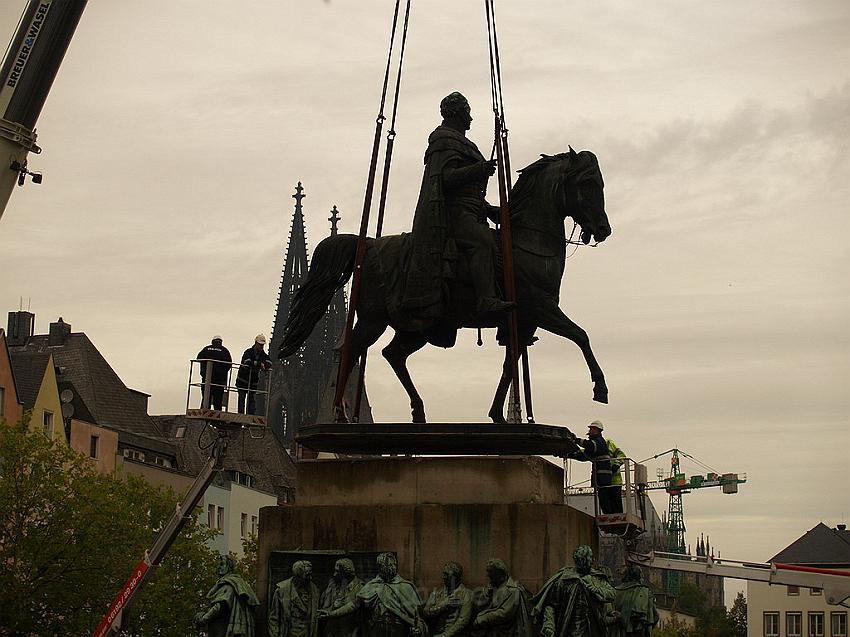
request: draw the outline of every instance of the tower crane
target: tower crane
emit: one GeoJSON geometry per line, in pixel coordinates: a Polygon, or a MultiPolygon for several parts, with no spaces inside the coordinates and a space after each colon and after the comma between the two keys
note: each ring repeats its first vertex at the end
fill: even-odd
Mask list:
{"type": "MultiPolygon", "coordinates": [[[[654,455],[647,461],[671,453],[671,467],[669,476],[646,484],[643,488],[647,490],[665,490],[669,496],[668,512],[665,527],[667,538],[667,553],[683,555],[687,553],[684,535],[686,529],[684,521],[682,495],[689,493],[693,490],[719,486],[723,493],[730,494],[738,493],[738,485],[747,482],[746,474],[728,473],[721,474],[715,471],[689,454],[677,448],[674,448],[654,455]],[[689,458],[709,471],[705,474],[688,476],[680,470],[680,455],[689,458]]],[[[667,591],[677,592],[680,584],[679,571],[667,571],[667,591]]]]}

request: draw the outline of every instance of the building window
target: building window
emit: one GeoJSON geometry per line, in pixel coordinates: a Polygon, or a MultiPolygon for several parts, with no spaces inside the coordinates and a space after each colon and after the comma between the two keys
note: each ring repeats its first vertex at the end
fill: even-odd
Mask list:
{"type": "Polygon", "coordinates": [[[233,481],[239,484],[247,487],[252,488],[254,484],[253,478],[252,476],[238,471],[234,471],[234,476],[233,481]]]}
{"type": "Polygon", "coordinates": [[[799,586],[792,585],[788,585],[787,588],[787,595],[791,596],[795,596],[800,594],[799,586]]]}
{"type": "Polygon", "coordinates": [[[224,531],[224,507],[217,507],[216,526],[217,530],[224,531]]]}
{"type": "Polygon", "coordinates": [[[257,533],[257,516],[252,515],[251,518],[251,535],[256,537],[257,533]]]}
{"type": "Polygon", "coordinates": [[[246,513],[241,513],[241,519],[240,530],[242,538],[246,538],[246,534],[247,528],[248,517],[246,513]]]}
{"type": "Polygon", "coordinates": [[[172,468],[172,464],[171,460],[165,457],[159,456],[154,456],[154,463],[159,466],[167,468],[172,468]]]}
{"type": "Polygon", "coordinates": [[[45,410],[43,412],[43,433],[47,438],[52,439],[54,435],[54,413],[49,411],[45,410]]]}
{"type": "Polygon", "coordinates": [[[843,612],[831,612],[831,637],[848,637],[847,620],[847,612],[841,611],[843,612]]]}
{"type": "Polygon", "coordinates": [[[787,637],[802,637],[802,612],[786,612],[786,633],[787,637]]]}
{"type": "Polygon", "coordinates": [[[822,589],[820,588],[811,588],[810,591],[810,595],[814,596],[818,596],[822,595],[822,589]]]}
{"type": "Polygon", "coordinates": [[[216,508],[214,504],[209,504],[207,511],[207,526],[211,529],[216,529],[215,522],[215,508],[216,508]]]}
{"type": "Polygon", "coordinates": [[[123,457],[129,459],[141,462],[145,462],[145,454],[140,451],[135,449],[125,448],[123,451],[123,457]]]}
{"type": "Polygon", "coordinates": [[[186,428],[185,426],[178,426],[176,430],[175,437],[178,438],[182,438],[185,436],[186,428]]]}
{"type": "Polygon", "coordinates": [[[764,637],[779,637],[779,612],[764,612],[763,614],[764,622],[763,620],[764,628],[764,637]]]}
{"type": "Polygon", "coordinates": [[[808,633],[809,637],[824,637],[824,612],[808,612],[808,633]]]}
{"type": "Polygon", "coordinates": [[[94,459],[99,459],[99,436],[92,435],[90,441],[90,457],[94,459]]]}

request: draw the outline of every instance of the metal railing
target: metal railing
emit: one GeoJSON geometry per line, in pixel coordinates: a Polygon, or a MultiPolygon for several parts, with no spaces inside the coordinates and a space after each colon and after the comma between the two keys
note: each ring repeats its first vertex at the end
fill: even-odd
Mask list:
{"type": "Polygon", "coordinates": [[[631,525],[643,531],[646,518],[646,497],[647,471],[646,466],[629,458],[616,458],[622,462],[619,472],[622,477],[622,484],[599,486],[565,486],[565,503],[569,504],[569,498],[577,496],[592,496],[594,503],[594,514],[600,527],[631,525]],[[602,499],[608,507],[602,506],[602,499]]]}
{"type": "Polygon", "coordinates": [[[211,359],[190,359],[187,389],[186,413],[188,417],[246,424],[264,425],[267,423],[272,370],[211,359]]]}

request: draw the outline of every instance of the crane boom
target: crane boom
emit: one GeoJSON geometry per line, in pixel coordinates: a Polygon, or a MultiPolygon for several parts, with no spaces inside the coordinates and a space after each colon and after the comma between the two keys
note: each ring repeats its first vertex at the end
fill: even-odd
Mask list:
{"type": "Polygon", "coordinates": [[[36,143],[35,125],[86,4],[87,0],[29,0],[0,67],[0,156],[4,157],[0,165],[0,218],[3,214],[15,184],[23,185],[27,175],[31,175],[35,183],[41,183],[41,173],[33,173],[27,169],[27,154],[41,152],[36,143]]]}
{"type": "Polygon", "coordinates": [[[207,462],[170,518],[158,535],[153,545],[142,557],[110,606],[92,637],[110,637],[118,632],[124,619],[124,615],[133,599],[161,561],[185,524],[191,519],[194,509],[201,500],[215,473],[226,451],[228,438],[226,430],[219,430],[217,439],[207,462]]]}
{"type": "Polygon", "coordinates": [[[823,590],[824,596],[828,604],[850,607],[850,571],[777,563],[759,563],[715,558],[711,556],[686,556],[676,553],[652,552],[648,554],[629,553],[628,560],[640,565],[680,572],[691,572],[752,581],[759,581],[774,585],[788,585],[823,590]]]}
{"type": "Polygon", "coordinates": [[[649,482],[643,487],[648,490],[657,490],[661,489],[671,492],[679,492],[683,493],[700,488],[721,487],[724,493],[736,493],[738,484],[746,483],[747,479],[746,474],[728,473],[723,474],[711,473],[704,475],[687,476],[680,473],[665,479],[649,482]]]}

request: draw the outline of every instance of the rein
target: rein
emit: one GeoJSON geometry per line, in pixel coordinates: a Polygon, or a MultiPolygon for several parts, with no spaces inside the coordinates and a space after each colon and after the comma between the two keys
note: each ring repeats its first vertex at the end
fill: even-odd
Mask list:
{"type": "MultiPolygon", "coordinates": [[[[566,244],[573,245],[579,247],[597,247],[600,243],[597,241],[593,243],[585,244],[579,240],[573,240],[573,238],[575,231],[578,226],[577,222],[575,222],[569,238],[568,237],[565,241],[566,244]]],[[[575,250],[571,253],[574,254],[575,250]]]]}

